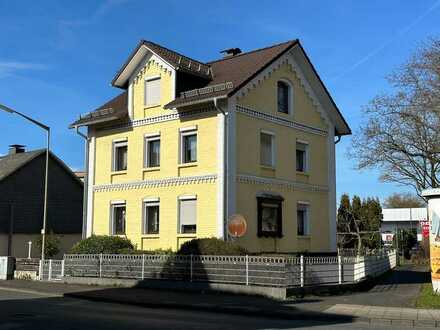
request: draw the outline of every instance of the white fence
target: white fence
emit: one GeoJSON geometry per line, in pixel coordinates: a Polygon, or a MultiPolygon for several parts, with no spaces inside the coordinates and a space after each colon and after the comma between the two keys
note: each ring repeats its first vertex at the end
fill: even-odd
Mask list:
{"type": "Polygon", "coordinates": [[[135,279],[142,280],[159,279],[239,284],[278,287],[299,287],[351,283],[355,283],[370,277],[378,276],[396,266],[396,251],[379,252],[375,255],[352,257],[273,257],[251,256],[186,256],[164,255],[108,255],[104,254],[86,255],[65,255],[63,260],[46,260],[40,264],[40,279],[50,281],[59,280],[65,277],[89,277],[135,279]]]}

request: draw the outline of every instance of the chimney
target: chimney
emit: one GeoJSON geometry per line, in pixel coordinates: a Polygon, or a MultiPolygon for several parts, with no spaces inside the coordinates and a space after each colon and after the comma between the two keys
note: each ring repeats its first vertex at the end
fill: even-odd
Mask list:
{"type": "Polygon", "coordinates": [[[237,55],[243,52],[241,50],[240,48],[228,48],[230,49],[226,49],[219,52],[224,54],[224,56],[222,57],[227,58],[232,57],[237,55]]]}
{"type": "Polygon", "coordinates": [[[23,153],[25,152],[25,147],[24,145],[14,144],[9,146],[9,155],[23,153]]]}

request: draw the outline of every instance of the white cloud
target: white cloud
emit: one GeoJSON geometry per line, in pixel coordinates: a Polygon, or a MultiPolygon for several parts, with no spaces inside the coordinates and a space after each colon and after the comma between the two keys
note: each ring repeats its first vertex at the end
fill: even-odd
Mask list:
{"type": "Polygon", "coordinates": [[[25,70],[45,70],[48,68],[46,65],[38,63],[27,62],[15,61],[4,61],[0,60],[0,78],[11,75],[12,74],[18,71],[25,70]]]}

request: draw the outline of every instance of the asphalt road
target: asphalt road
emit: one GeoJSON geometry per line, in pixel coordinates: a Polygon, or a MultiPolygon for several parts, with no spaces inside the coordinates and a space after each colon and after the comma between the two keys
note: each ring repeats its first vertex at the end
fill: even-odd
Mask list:
{"type": "MultiPolygon", "coordinates": [[[[141,329],[236,329],[244,330],[250,329],[371,329],[370,325],[358,323],[334,324],[322,322],[281,320],[216,313],[210,313],[165,309],[152,309],[123,305],[88,301],[70,298],[50,297],[39,294],[9,291],[0,289],[0,330],[9,329],[28,329],[37,330],[42,329],[46,330],[57,329],[91,329],[95,330],[102,329],[128,329],[132,330],[141,329]]],[[[377,329],[393,329],[388,327],[373,327],[377,329]]]]}

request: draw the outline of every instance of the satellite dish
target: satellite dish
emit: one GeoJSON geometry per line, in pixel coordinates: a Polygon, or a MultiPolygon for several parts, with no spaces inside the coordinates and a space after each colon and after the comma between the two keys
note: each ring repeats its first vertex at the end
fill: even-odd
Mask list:
{"type": "Polygon", "coordinates": [[[228,227],[227,225],[229,235],[235,238],[241,237],[246,234],[247,228],[247,224],[246,220],[243,215],[238,214],[234,214],[229,217],[228,222],[228,227]]]}

